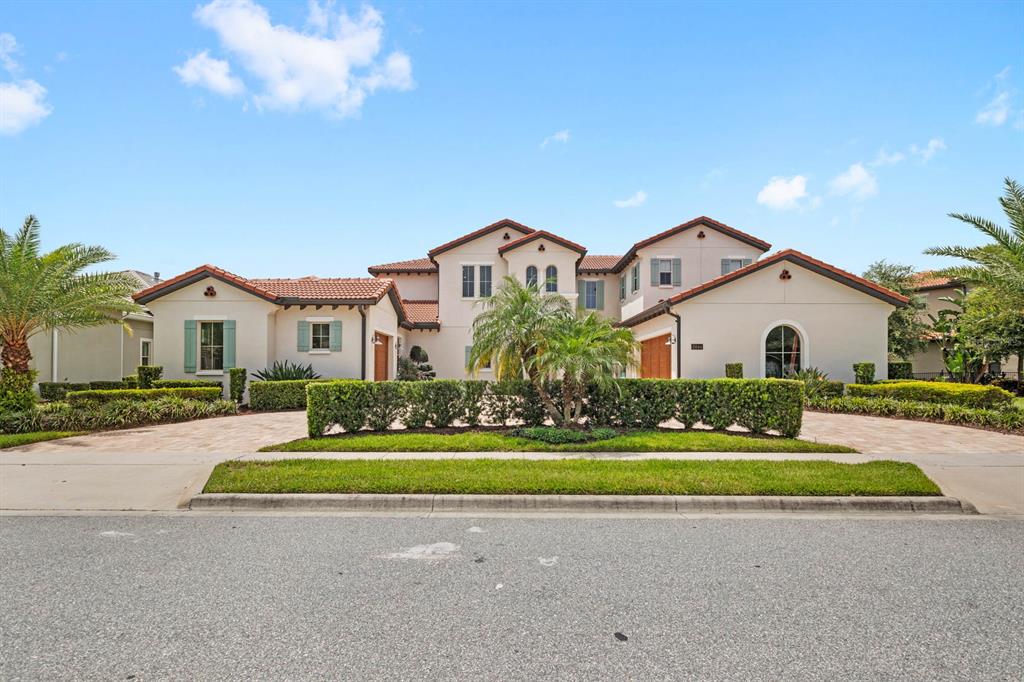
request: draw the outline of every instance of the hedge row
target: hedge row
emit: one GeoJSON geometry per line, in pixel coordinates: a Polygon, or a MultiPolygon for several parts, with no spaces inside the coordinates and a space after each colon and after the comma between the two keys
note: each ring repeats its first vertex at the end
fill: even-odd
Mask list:
{"type": "Polygon", "coordinates": [[[222,387],[218,387],[184,388],[165,388],[73,391],[67,394],[67,402],[73,407],[79,406],[83,407],[101,405],[109,402],[118,401],[144,402],[161,398],[172,397],[210,402],[222,399],[222,387]]]}
{"type": "Polygon", "coordinates": [[[0,433],[23,433],[37,431],[88,431],[106,429],[126,428],[154,424],[180,422],[209,417],[230,415],[237,413],[237,406],[232,401],[183,399],[171,396],[147,401],[118,400],[97,405],[81,406],[76,407],[64,402],[48,403],[27,411],[0,415],[0,433]]]}
{"type": "MultiPolygon", "coordinates": [[[[529,426],[542,425],[547,417],[535,388],[526,381],[504,381],[500,382],[441,380],[426,382],[370,382],[343,380],[308,384],[306,388],[308,429],[311,437],[321,436],[336,425],[349,433],[364,428],[383,431],[398,421],[408,428],[447,428],[458,422],[471,426],[486,421],[493,424],[524,423],[529,426]]],[[[767,379],[656,380],[621,379],[606,387],[591,387],[584,412],[588,425],[630,428],[650,428],[674,418],[688,428],[699,422],[719,430],[736,424],[757,433],[773,430],[790,437],[800,433],[804,386],[798,381],[767,379]]],[[[558,383],[552,382],[548,394],[559,397],[558,383]]]]}
{"type": "Polygon", "coordinates": [[[323,379],[302,379],[300,380],[261,381],[254,381],[249,387],[249,408],[256,411],[285,410],[306,409],[306,386],[311,383],[327,381],[323,379]]]}
{"type": "MultiPolygon", "coordinates": [[[[151,388],[196,388],[213,387],[222,388],[222,383],[218,380],[187,380],[165,379],[159,379],[152,382],[151,388]]],[[[123,388],[132,388],[126,386],[123,388]]]]}
{"type": "Polygon", "coordinates": [[[920,381],[901,381],[896,382],[866,385],[856,384],[847,384],[846,391],[847,396],[860,397],[891,398],[900,400],[947,404],[976,408],[1000,408],[1012,404],[1013,394],[994,386],[971,384],[920,381]]]}
{"type": "Polygon", "coordinates": [[[857,397],[847,397],[807,401],[807,406],[812,409],[828,412],[858,414],[940,422],[944,423],[985,428],[1024,434],[1024,410],[1014,409],[986,409],[966,407],[959,405],[881,398],[857,397]]]}

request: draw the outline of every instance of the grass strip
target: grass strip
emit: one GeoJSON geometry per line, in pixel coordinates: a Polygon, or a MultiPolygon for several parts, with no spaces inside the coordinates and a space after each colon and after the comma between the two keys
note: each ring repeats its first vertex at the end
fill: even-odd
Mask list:
{"type": "Polygon", "coordinates": [[[606,440],[558,445],[506,435],[500,432],[468,431],[456,434],[418,433],[404,433],[400,432],[306,438],[264,447],[260,451],[310,452],[774,452],[816,453],[857,452],[853,449],[844,446],[777,437],[752,437],[747,435],[700,431],[645,431],[631,432],[606,440]]]}
{"type": "Polygon", "coordinates": [[[479,459],[461,460],[348,460],[302,459],[277,461],[231,461],[218,464],[204,488],[205,493],[311,493],[562,494],[673,495],[852,495],[871,496],[894,495],[941,495],[940,489],[914,464],[886,461],[851,464],[826,461],[706,460],[671,460],[603,461],[572,459],[543,461],[479,459]]]}
{"type": "Polygon", "coordinates": [[[27,432],[29,433],[11,434],[0,434],[0,449],[4,449],[39,442],[58,439],[73,436],[81,434],[75,432],[27,432]]]}

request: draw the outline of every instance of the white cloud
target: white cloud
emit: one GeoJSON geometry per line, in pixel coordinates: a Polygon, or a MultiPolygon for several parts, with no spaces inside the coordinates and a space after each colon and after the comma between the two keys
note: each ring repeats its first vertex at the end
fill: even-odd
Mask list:
{"type": "Polygon", "coordinates": [[[884,149],[880,149],[875,159],[867,164],[874,167],[897,164],[905,160],[907,156],[903,153],[898,151],[897,152],[889,153],[884,149]]]}
{"type": "Polygon", "coordinates": [[[45,101],[46,89],[33,80],[22,80],[15,82],[4,82],[0,84],[0,134],[14,135],[37,123],[50,114],[53,110],[45,101]]]}
{"type": "Polygon", "coordinates": [[[918,156],[926,163],[932,159],[939,151],[945,150],[947,146],[942,138],[931,138],[924,147],[918,147],[916,144],[911,146],[910,150],[913,155],[918,156]]]}
{"type": "Polygon", "coordinates": [[[994,93],[991,99],[976,115],[975,123],[997,127],[1004,125],[1010,117],[1012,110],[1012,100],[1014,93],[1008,83],[1010,67],[1007,66],[995,76],[989,89],[994,93]]]}
{"type": "Polygon", "coordinates": [[[643,190],[639,190],[627,199],[613,201],[613,205],[618,208],[631,208],[638,207],[645,203],[648,197],[647,193],[643,190]]]}
{"type": "Polygon", "coordinates": [[[45,101],[47,90],[35,80],[16,78],[22,69],[14,57],[20,50],[14,35],[7,33],[0,33],[0,64],[15,79],[5,82],[0,82],[0,134],[15,135],[36,124],[52,112],[52,108],[45,101]]]}
{"type": "Polygon", "coordinates": [[[565,129],[556,132],[544,139],[540,145],[542,149],[546,148],[551,142],[566,143],[570,140],[570,129],[565,129]]]}
{"type": "Polygon", "coordinates": [[[191,86],[200,86],[225,96],[232,96],[243,92],[245,87],[241,80],[231,75],[230,70],[230,64],[226,61],[209,57],[208,51],[204,51],[188,59],[183,65],[172,67],[184,84],[191,86]]]}
{"type": "Polygon", "coordinates": [[[878,193],[877,179],[862,163],[855,163],[842,173],[831,180],[829,186],[831,193],[837,195],[850,195],[856,199],[865,199],[878,193]]]}
{"type": "Polygon", "coordinates": [[[307,24],[313,32],[303,32],[281,24],[273,24],[266,9],[252,0],[214,0],[195,10],[194,16],[200,24],[216,32],[224,49],[248,77],[255,79],[263,89],[253,96],[253,103],[259,108],[284,110],[319,109],[341,116],[355,115],[368,96],[379,90],[408,90],[414,86],[410,58],[403,53],[395,51],[380,59],[384,23],[380,12],[366,4],[354,18],[344,12],[332,13],[332,5],[311,1],[307,24]]]}
{"type": "Polygon", "coordinates": [[[797,175],[790,178],[779,176],[772,177],[768,183],[760,191],[757,196],[757,202],[777,210],[787,210],[800,208],[800,200],[809,196],[806,190],[807,180],[804,175],[797,175]]]}

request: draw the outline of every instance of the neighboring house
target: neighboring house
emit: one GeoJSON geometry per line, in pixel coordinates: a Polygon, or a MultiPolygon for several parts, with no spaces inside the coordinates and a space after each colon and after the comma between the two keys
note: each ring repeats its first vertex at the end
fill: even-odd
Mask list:
{"type": "MultiPolygon", "coordinates": [[[[34,334],[28,341],[32,357],[31,367],[37,371],[37,382],[61,382],[116,381],[135,373],[138,365],[151,363],[154,356],[153,329],[153,314],[145,309],[140,313],[125,314],[119,319],[112,319],[111,324],[70,331],[56,330],[34,334]]],[[[150,287],[159,282],[159,275],[130,270],[126,272],[138,280],[138,291],[150,287]]]]}
{"type": "MultiPolygon", "coordinates": [[[[940,299],[947,298],[955,298],[968,292],[968,286],[950,278],[939,276],[934,271],[922,271],[914,275],[913,287],[915,292],[925,300],[926,308],[920,312],[920,319],[927,324],[931,324],[931,317],[938,318],[940,310],[957,310],[956,305],[940,299]]],[[[922,351],[915,354],[911,359],[915,376],[922,378],[933,378],[947,372],[938,335],[933,333],[927,333],[927,347],[922,351]]],[[[1012,356],[1004,360],[999,371],[1015,376],[1017,372],[1017,356],[1012,356]]]]}
{"type": "MultiPolygon", "coordinates": [[[[370,266],[370,278],[245,279],[212,266],[203,266],[140,292],[135,297],[155,314],[156,363],[164,366],[164,377],[220,376],[234,365],[255,371],[282,359],[312,365],[322,376],[374,379],[394,378],[398,356],[417,344],[427,352],[439,378],[465,378],[475,316],[506,275],[537,284],[544,291],[563,295],[581,310],[597,312],[635,330],[642,347],[638,368],[629,374],[646,377],[723,377],[725,363],[742,362],[746,376],[779,376],[801,367],[817,366],[838,380],[853,381],[853,363],[874,362],[882,378],[886,368],[887,319],[894,307],[906,304],[905,297],[791,249],[765,257],[769,243],[703,216],[636,243],[622,255],[588,255],[586,247],[555,234],[504,219],[431,249],[424,258],[370,266]]],[[[476,376],[490,378],[485,368],[476,376]]]]}

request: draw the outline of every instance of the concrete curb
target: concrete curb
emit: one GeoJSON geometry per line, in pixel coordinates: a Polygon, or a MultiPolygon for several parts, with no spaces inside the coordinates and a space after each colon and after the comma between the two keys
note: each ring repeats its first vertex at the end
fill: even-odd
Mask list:
{"type": "Polygon", "coordinates": [[[190,508],[194,510],[230,511],[302,511],[446,513],[469,512],[492,513],[496,512],[629,513],[682,513],[777,512],[843,513],[976,514],[973,505],[955,498],[942,496],[926,497],[756,496],[655,496],[583,495],[467,495],[395,494],[201,494],[192,498],[190,508]]]}

